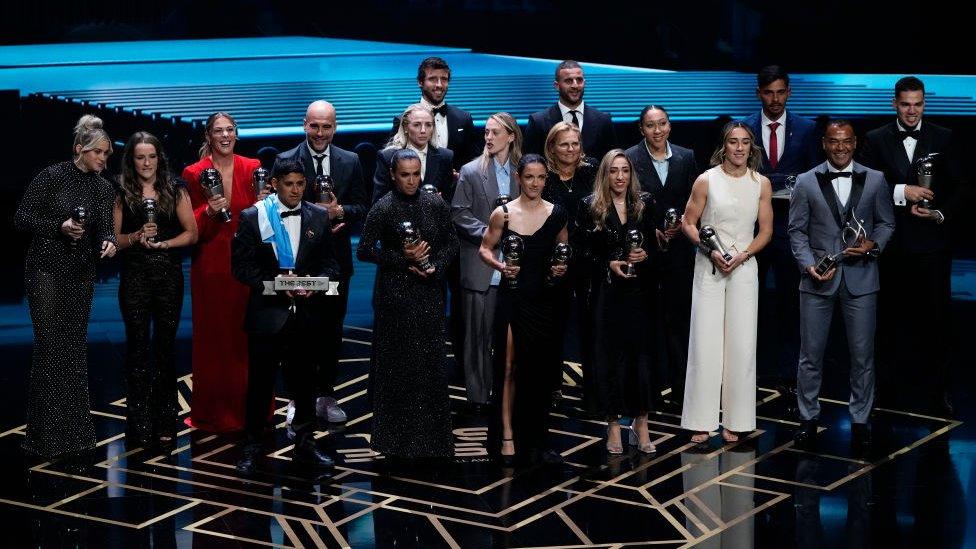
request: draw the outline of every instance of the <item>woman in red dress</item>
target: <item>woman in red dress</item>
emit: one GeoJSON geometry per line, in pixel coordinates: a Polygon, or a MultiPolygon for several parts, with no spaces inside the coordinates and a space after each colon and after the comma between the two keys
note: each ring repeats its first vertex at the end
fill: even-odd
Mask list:
{"type": "Polygon", "coordinates": [[[247,336],[242,327],[250,290],[232,277],[230,255],[231,240],[237,229],[240,212],[256,202],[251,173],[260,166],[260,161],[233,154],[237,133],[236,123],[228,113],[216,112],[208,118],[205,129],[205,140],[200,152],[200,160],[184,169],[182,176],[186,180],[199,232],[199,239],[193,257],[191,272],[192,323],[193,334],[192,365],[193,372],[191,426],[213,433],[243,430],[248,366],[247,336]],[[224,197],[206,199],[199,181],[201,171],[214,167],[220,172],[224,190],[224,197]],[[224,208],[232,214],[230,222],[222,222],[219,213],[224,208]]]}

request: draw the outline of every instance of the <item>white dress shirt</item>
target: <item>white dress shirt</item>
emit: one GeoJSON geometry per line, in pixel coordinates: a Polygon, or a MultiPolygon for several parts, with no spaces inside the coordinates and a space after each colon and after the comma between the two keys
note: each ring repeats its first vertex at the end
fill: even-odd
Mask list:
{"type": "MultiPolygon", "coordinates": [[[[323,175],[330,175],[330,163],[329,156],[331,144],[321,153],[315,151],[306,140],[306,146],[307,146],[313,162],[311,168],[313,172],[317,173],[316,167],[317,161],[315,157],[319,155],[324,155],[322,162],[322,171],[323,175]]],[[[310,184],[313,182],[307,182],[310,184]]]]}
{"type": "MultiPolygon", "coordinates": [[[[288,234],[292,250],[292,255],[293,259],[297,260],[298,248],[300,243],[301,227],[301,215],[294,215],[281,219],[283,225],[288,234]]],[[[279,202],[278,207],[279,216],[282,212],[289,211],[300,210],[301,204],[295,208],[289,209],[284,204],[279,202]]],[[[278,257],[278,252],[275,243],[271,241],[276,257],[278,257]]]]}
{"type": "MultiPolygon", "coordinates": [[[[434,115],[434,123],[435,129],[434,138],[430,141],[435,147],[442,148],[447,148],[449,137],[449,131],[446,116],[439,113],[434,115]]],[[[439,105],[434,105],[422,97],[420,102],[429,106],[433,109],[444,104],[444,101],[439,105]]],[[[422,174],[424,173],[422,168],[422,174]]]]}
{"type": "Polygon", "coordinates": [[[786,144],[786,133],[785,129],[786,123],[786,111],[785,108],[782,114],[777,120],[769,119],[766,115],[765,111],[761,111],[761,125],[763,146],[769,159],[770,139],[771,130],[769,126],[770,123],[777,122],[780,124],[776,129],[777,143],[777,161],[781,160],[786,144]]]}
{"type": "MultiPolygon", "coordinates": [[[[842,207],[846,208],[849,199],[852,186],[852,177],[837,177],[832,180],[832,184],[836,195],[840,201],[842,207]]],[[[844,168],[838,170],[828,163],[828,172],[848,172],[853,173],[853,161],[844,168]]]]}
{"type": "MultiPolygon", "coordinates": [[[[895,206],[907,206],[907,200],[905,197],[905,183],[894,184],[893,197],[895,206]]],[[[918,141],[912,137],[908,137],[902,141],[909,163],[913,160],[914,154],[918,141]]],[[[896,125],[899,133],[906,131],[905,127],[901,124],[900,120],[896,120],[896,125]]],[[[920,131],[922,122],[920,119],[915,129],[920,131]]]]}
{"type": "Polygon", "coordinates": [[[567,106],[558,101],[557,104],[562,116],[563,121],[572,124],[572,114],[569,112],[573,110],[577,111],[578,126],[581,132],[583,128],[584,107],[584,103],[582,100],[577,107],[573,108],[567,106]]]}
{"type": "Polygon", "coordinates": [[[421,149],[416,148],[412,143],[408,143],[406,148],[407,148],[416,152],[420,158],[421,165],[421,169],[420,173],[421,177],[421,181],[423,181],[426,171],[427,159],[428,145],[421,149]]]}

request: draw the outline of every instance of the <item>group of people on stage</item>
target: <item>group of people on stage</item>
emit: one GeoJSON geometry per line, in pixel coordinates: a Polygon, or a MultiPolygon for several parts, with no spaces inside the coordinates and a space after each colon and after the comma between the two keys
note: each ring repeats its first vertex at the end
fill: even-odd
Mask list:
{"type": "Polygon", "coordinates": [[[207,119],[199,160],[175,178],[159,139],[143,131],[130,136],[114,186],[101,174],[113,146],[99,119],[86,114],[75,127],[74,160],[47,167],[29,184],[16,216],[17,227],[32,234],[25,278],[35,334],[25,449],[47,457],[93,447],[95,434],[88,411],[86,341],[96,257],[122,256],[119,300],[127,336],[128,435],[144,446],[173,445],[178,432],[174,346],[184,290],[179,250],[192,246],[193,368],[192,426],[211,432],[245,431],[241,472],[254,471],[272,411],[276,372],[280,366],[289,395],[288,424],[296,462],[327,468],[333,461],[314,441],[317,418],[341,424],[347,418],[334,394],[350,280],[353,274],[351,229],[363,222],[356,258],[376,264],[370,393],[373,449],[392,459],[447,458],[454,455],[446,364],[447,337],[463,373],[469,407],[489,420],[488,451],[505,462],[560,463],[547,437],[551,400],[559,398],[566,347],[580,350],[586,412],[607,422],[607,452],[624,453],[621,419],[629,418],[628,441],[642,453],[654,453],[646,417],[661,404],[675,407],[693,442],[705,442],[717,430],[729,442],[756,428],[757,341],[759,309],[766,273],[774,274],[784,385],[794,384],[802,422],[797,441],[813,441],[820,413],[818,398],[833,309],[839,304],[847,331],[851,368],[851,417],[856,442],[868,442],[875,383],[875,324],[886,338],[877,353],[890,377],[921,359],[933,373],[932,400],[938,411],[952,413],[946,398],[950,254],[945,224],[953,218],[963,180],[954,164],[950,131],[923,120],[924,84],[910,76],[895,85],[896,121],[868,133],[862,163],[854,160],[857,141],[851,122],[835,118],[817,136],[815,123],[786,111],[790,77],[775,65],[759,71],[756,92],[763,108],[756,115],[726,124],[705,173],[699,171],[693,151],[670,142],[671,124],[666,108],[649,104],[638,116],[639,143],[625,150],[617,148],[611,116],[584,102],[585,76],[578,62],[564,60],[555,70],[556,105],[532,115],[524,136],[514,117],[502,111],[487,117],[482,144],[469,113],[445,102],[452,72],[443,58],[423,60],[416,75],[422,98],[395,118],[391,138],[379,154],[371,193],[356,154],[333,145],[338,113],[326,100],[310,103],[304,117],[305,140],[277,156],[269,174],[258,161],[235,154],[238,127],[231,113],[216,112],[207,119]],[[274,290],[276,277],[328,277],[335,291],[274,290]]]}

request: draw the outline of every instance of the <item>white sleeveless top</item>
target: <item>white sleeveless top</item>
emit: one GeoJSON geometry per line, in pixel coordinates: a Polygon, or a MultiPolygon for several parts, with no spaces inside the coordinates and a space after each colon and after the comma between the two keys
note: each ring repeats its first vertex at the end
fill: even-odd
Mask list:
{"type": "Polygon", "coordinates": [[[749,168],[742,177],[731,177],[718,165],[706,171],[708,180],[706,204],[700,218],[700,226],[711,225],[716,231],[730,253],[743,252],[755,237],[755,227],[758,217],[761,189],[761,176],[749,168]]]}

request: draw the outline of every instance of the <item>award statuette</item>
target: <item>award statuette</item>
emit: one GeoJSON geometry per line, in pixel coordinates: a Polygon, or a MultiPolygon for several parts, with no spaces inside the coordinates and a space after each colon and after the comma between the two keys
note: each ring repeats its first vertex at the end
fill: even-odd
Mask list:
{"type": "MultiPolygon", "coordinates": [[[[72,209],[71,218],[75,223],[85,229],[88,217],[88,209],[83,205],[77,205],[72,209]]],[[[78,240],[72,239],[69,244],[73,247],[77,247],[78,243],[78,240]]]]}
{"type": "Polygon", "coordinates": [[[420,191],[423,193],[428,194],[435,195],[439,192],[437,188],[433,185],[428,183],[421,186],[420,191]]]}
{"type": "Polygon", "coordinates": [[[268,187],[270,180],[270,175],[268,170],[262,167],[259,167],[252,172],[252,179],[254,187],[255,196],[259,196],[263,190],[264,190],[268,187]]]}
{"type": "MultiPolygon", "coordinates": [[[[918,186],[931,190],[936,163],[935,160],[939,153],[931,153],[916,160],[914,165],[917,175],[917,182],[918,186]]],[[[929,200],[924,199],[919,202],[919,206],[930,210],[932,206],[929,200]]]]}
{"type": "MultiPolygon", "coordinates": [[[[420,243],[421,237],[419,232],[410,221],[405,221],[400,224],[400,229],[404,245],[413,247],[420,243]]],[[[433,267],[428,258],[426,256],[417,262],[417,266],[420,270],[425,272],[429,270],[433,267]]]]}
{"type": "MultiPolygon", "coordinates": [[[[815,267],[815,270],[818,275],[823,276],[837,265],[837,264],[844,256],[844,249],[855,246],[860,245],[861,241],[866,238],[866,231],[863,225],[863,221],[858,219],[852,215],[846,222],[841,235],[841,250],[833,254],[828,254],[820,258],[815,267]]],[[[878,253],[873,250],[867,254],[874,257],[878,253]]]]}
{"type": "MultiPolygon", "coordinates": [[[[676,229],[680,224],[680,216],[675,208],[668,208],[664,215],[664,223],[663,227],[666,231],[676,229]]],[[[669,240],[665,240],[662,250],[667,251],[669,247],[668,246],[669,240]]]]}
{"type": "Polygon", "coordinates": [[[495,200],[495,208],[506,204],[511,201],[511,197],[506,194],[500,194],[495,200]]]}
{"type": "MultiPolygon", "coordinates": [[[[628,255],[636,249],[641,248],[643,244],[643,236],[641,232],[635,229],[630,229],[625,235],[625,242],[628,255]]],[[[632,262],[628,261],[623,270],[624,274],[628,276],[636,276],[636,267],[632,262]]]]}
{"type": "Polygon", "coordinates": [[[718,234],[713,227],[709,225],[706,225],[701,227],[699,234],[700,241],[711,251],[718,251],[722,257],[726,262],[730,262],[734,258],[723,244],[718,234]]]}
{"type": "MultiPolygon", "coordinates": [[[[553,266],[565,266],[572,255],[572,249],[568,243],[560,242],[554,248],[551,262],[553,266]]],[[[557,281],[557,277],[554,277],[551,272],[547,276],[547,282],[549,286],[554,286],[557,281]]]]}
{"type": "MultiPolygon", "coordinates": [[[[503,239],[502,244],[502,250],[505,260],[506,265],[515,266],[519,266],[521,257],[524,250],[524,243],[521,237],[517,235],[511,234],[503,239]]],[[[510,289],[517,289],[517,276],[514,278],[505,278],[510,289]]]]}
{"type": "MultiPolygon", "coordinates": [[[[149,198],[145,198],[142,202],[142,210],[147,224],[157,224],[157,213],[158,213],[156,200],[149,198]]],[[[147,241],[155,243],[156,241],[156,236],[147,237],[147,241]]]]}
{"type": "MultiPolygon", "coordinates": [[[[200,183],[206,198],[220,198],[224,196],[224,190],[220,173],[216,168],[207,168],[202,171],[200,177],[200,183]]],[[[231,215],[227,208],[223,208],[215,215],[220,222],[231,222],[231,215]]]]}
{"type": "Polygon", "coordinates": [[[330,203],[335,201],[335,193],[333,179],[328,175],[317,175],[315,179],[314,190],[318,198],[317,202],[324,203],[330,203]]]}

